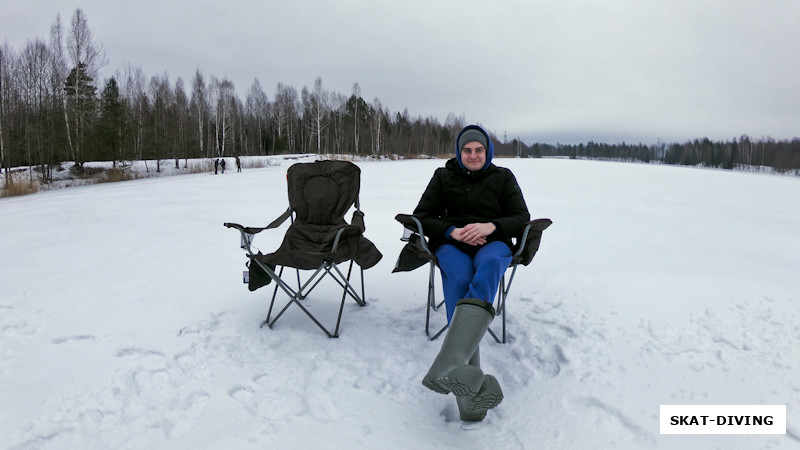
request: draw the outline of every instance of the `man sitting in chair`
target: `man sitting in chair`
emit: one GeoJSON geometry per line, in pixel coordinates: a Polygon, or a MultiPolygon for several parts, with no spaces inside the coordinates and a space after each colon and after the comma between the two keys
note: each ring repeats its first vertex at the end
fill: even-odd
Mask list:
{"type": "Polygon", "coordinates": [[[481,371],[479,364],[479,344],[495,315],[493,304],[500,280],[512,259],[511,238],[521,234],[530,216],[520,188],[511,170],[493,165],[494,146],[487,133],[480,126],[470,125],[461,130],[456,140],[455,157],[447,161],[444,167],[436,170],[414,212],[420,219],[431,249],[437,257],[441,273],[449,327],[439,352],[422,383],[431,390],[442,394],[455,393],[462,420],[477,421],[483,420],[488,410],[500,403],[504,395],[496,378],[481,371]]]}

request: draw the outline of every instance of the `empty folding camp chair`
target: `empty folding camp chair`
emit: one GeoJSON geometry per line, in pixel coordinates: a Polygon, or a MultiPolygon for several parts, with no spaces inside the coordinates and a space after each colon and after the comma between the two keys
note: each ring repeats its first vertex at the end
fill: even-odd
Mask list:
{"type": "Polygon", "coordinates": [[[249,289],[253,291],[275,281],[275,286],[266,319],[262,324],[271,328],[292,304],[296,305],[330,337],[337,337],[345,301],[348,296],[360,306],[365,306],[363,270],[372,267],[383,257],[373,243],[364,237],[364,215],[359,206],[360,170],[355,164],[345,161],[317,161],[312,163],[298,163],[291,166],[287,172],[289,207],[284,213],[268,226],[262,228],[246,227],[233,223],[224,223],[226,227],[238,229],[241,234],[241,247],[246,251],[248,258],[249,289]],[[324,326],[302,302],[327,274],[331,276],[343,289],[337,320],[333,332],[324,326]],[[281,245],[275,252],[266,254],[254,253],[252,242],[255,234],[280,226],[288,218],[293,219],[281,245]],[[273,319],[272,315],[276,297],[279,289],[289,296],[289,300],[273,319]],[[360,296],[350,281],[354,262],[360,266],[361,282],[360,296]],[[286,267],[297,269],[297,290],[281,277],[286,267]],[[302,285],[300,281],[300,270],[314,270],[313,274],[302,285]],[[353,205],[355,209],[350,224],[345,221],[344,216],[353,205]],[[337,265],[350,261],[346,277],[337,265]]]}
{"type": "MultiPolygon", "coordinates": [[[[447,323],[432,336],[430,330],[431,312],[436,311],[444,304],[444,300],[436,301],[435,274],[438,263],[436,255],[430,250],[419,218],[413,215],[399,214],[394,218],[404,226],[404,234],[401,240],[408,242],[401,251],[393,272],[412,271],[428,263],[429,269],[425,331],[430,340],[434,340],[448,328],[447,323]]],[[[536,219],[527,223],[521,236],[516,239],[512,249],[513,255],[510,265],[511,272],[506,271],[499,283],[497,298],[494,305],[497,316],[501,316],[502,322],[501,340],[490,327],[489,332],[498,343],[506,343],[506,318],[508,294],[512,284],[517,268],[520,264],[527,266],[531,262],[539,247],[543,231],[553,223],[550,219],[536,219]]]]}

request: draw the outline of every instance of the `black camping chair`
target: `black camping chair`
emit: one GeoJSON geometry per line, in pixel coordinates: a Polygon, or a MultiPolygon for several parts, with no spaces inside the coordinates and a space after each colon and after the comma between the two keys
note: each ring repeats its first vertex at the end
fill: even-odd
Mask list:
{"type": "Polygon", "coordinates": [[[348,296],[360,306],[365,306],[363,270],[374,266],[383,257],[374,244],[364,237],[365,226],[358,199],[360,188],[360,169],[355,164],[345,161],[318,161],[311,163],[298,163],[291,166],[287,172],[289,207],[283,214],[264,228],[247,227],[234,223],[225,223],[225,227],[239,229],[241,236],[241,246],[249,258],[246,282],[251,292],[272,282],[276,282],[266,319],[262,324],[271,328],[292,304],[296,305],[329,337],[337,337],[345,301],[348,296]],[[331,331],[323,325],[302,302],[328,274],[343,288],[342,297],[335,328],[331,331]],[[280,226],[288,217],[292,221],[278,250],[270,254],[254,253],[252,242],[255,234],[280,226]],[[273,309],[279,287],[290,299],[273,319],[273,309]],[[295,268],[297,273],[297,289],[292,288],[282,277],[285,267],[295,268]],[[361,284],[360,296],[350,281],[354,262],[360,266],[361,284]],[[305,283],[300,283],[300,270],[315,270],[305,283]],[[355,209],[350,224],[345,221],[344,216],[353,205],[355,209]],[[350,261],[346,277],[337,264],[350,261]]]}
{"type": "MultiPolygon", "coordinates": [[[[430,250],[419,218],[413,215],[405,214],[399,214],[394,218],[404,226],[404,234],[401,240],[408,242],[401,251],[393,272],[411,271],[426,264],[429,266],[428,289],[426,303],[426,318],[425,331],[430,340],[435,340],[449,327],[447,323],[432,336],[430,331],[431,311],[435,312],[444,304],[444,300],[436,302],[435,273],[438,263],[436,255],[430,250]]],[[[488,331],[497,343],[506,343],[506,316],[508,295],[517,269],[520,264],[527,266],[532,260],[538,250],[542,236],[542,232],[552,224],[551,219],[537,219],[528,222],[520,236],[514,240],[512,260],[509,265],[512,272],[503,274],[498,287],[498,295],[494,305],[497,316],[501,316],[502,322],[501,338],[500,339],[490,327],[488,331]]]]}

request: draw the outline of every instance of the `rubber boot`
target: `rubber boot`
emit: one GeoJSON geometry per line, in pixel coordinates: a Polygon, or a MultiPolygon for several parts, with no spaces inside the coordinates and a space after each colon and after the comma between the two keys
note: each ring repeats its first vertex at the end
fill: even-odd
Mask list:
{"type": "Polygon", "coordinates": [[[484,375],[480,368],[469,363],[494,316],[494,311],[491,305],[476,299],[461,299],[456,306],[446,336],[439,352],[428,372],[423,379],[422,384],[436,392],[444,394],[452,392],[457,396],[471,398],[476,396],[484,382],[484,375]]]}
{"type": "MultiPolygon", "coordinates": [[[[486,417],[488,409],[494,408],[503,400],[503,394],[498,381],[493,375],[485,374],[481,387],[475,397],[470,398],[457,396],[456,398],[461,420],[466,421],[481,421],[486,417]]],[[[480,361],[479,350],[478,348],[469,362],[470,365],[480,367],[480,361]]]]}

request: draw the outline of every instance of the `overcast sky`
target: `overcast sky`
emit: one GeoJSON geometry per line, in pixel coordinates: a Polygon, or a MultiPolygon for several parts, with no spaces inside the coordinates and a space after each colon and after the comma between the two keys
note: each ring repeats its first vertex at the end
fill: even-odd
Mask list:
{"type": "Polygon", "coordinates": [[[465,0],[306,0],[285,1],[85,0],[77,3],[60,0],[0,0],[0,38],[18,50],[35,37],[46,39],[58,13],[67,29],[76,8],[82,8],[109,61],[101,73],[107,78],[128,64],[142,68],[148,78],[166,72],[173,84],[180,76],[188,87],[197,68],[207,77],[229,78],[243,100],[256,77],[272,101],[277,83],[312,89],[316,77],[321,77],[325,89],[349,96],[356,81],[367,103],[377,98],[393,113],[407,109],[412,116],[435,117],[443,123],[449,112],[464,116],[468,123],[480,123],[499,136],[520,137],[526,142],[676,142],[705,137],[725,141],[743,135],[781,139],[800,137],[800,0],[499,0],[494,2],[465,0]]]}

